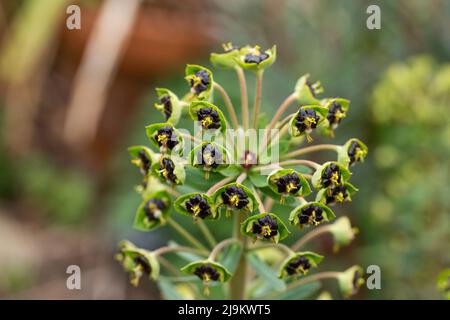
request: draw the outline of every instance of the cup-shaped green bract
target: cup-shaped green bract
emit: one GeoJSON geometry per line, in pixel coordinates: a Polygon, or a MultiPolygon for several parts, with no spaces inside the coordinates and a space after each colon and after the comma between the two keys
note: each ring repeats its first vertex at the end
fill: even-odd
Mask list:
{"type": "Polygon", "coordinates": [[[171,199],[169,195],[166,191],[158,191],[145,197],[136,212],[134,223],[134,228],[143,231],[149,231],[153,230],[158,227],[165,224],[166,221],[171,212],[171,199]]]}
{"type": "Polygon", "coordinates": [[[444,299],[449,300],[450,300],[450,268],[448,268],[440,272],[437,278],[437,288],[441,293],[444,299]]]}
{"type": "Polygon", "coordinates": [[[350,219],[345,216],[337,219],[334,223],[329,226],[329,230],[333,237],[334,241],[334,249],[337,250],[342,246],[345,246],[349,244],[353,241],[355,237],[358,232],[358,228],[353,228],[351,225],[350,219]]]}
{"type": "Polygon", "coordinates": [[[249,47],[251,46],[246,46],[241,48],[239,52],[239,56],[237,58],[239,65],[244,69],[251,70],[257,72],[259,72],[270,66],[275,62],[276,58],[276,46],[274,46],[268,50],[262,51],[259,46],[249,47]]]}
{"type": "Polygon", "coordinates": [[[187,274],[195,275],[198,277],[206,284],[211,281],[224,282],[228,281],[231,277],[230,273],[225,267],[218,263],[213,261],[206,260],[199,261],[193,262],[181,268],[181,271],[187,274]]]}
{"type": "Polygon", "coordinates": [[[191,65],[187,64],[185,71],[185,78],[188,82],[191,88],[191,92],[192,96],[191,100],[205,100],[209,98],[212,90],[213,84],[213,76],[212,72],[208,69],[204,67],[197,65],[191,65]]]}
{"type": "Polygon", "coordinates": [[[171,91],[165,88],[155,88],[156,92],[159,102],[155,103],[154,106],[157,110],[161,111],[165,118],[165,121],[173,125],[177,124],[180,118],[182,112],[180,102],[177,96],[171,91]]]}
{"type": "Polygon", "coordinates": [[[338,153],[338,162],[346,166],[351,166],[359,162],[363,162],[368,153],[368,148],[363,142],[356,138],[352,138],[347,141],[344,145],[339,148],[338,153]]]}
{"type": "Polygon", "coordinates": [[[364,284],[364,280],[362,277],[363,273],[363,269],[359,266],[356,265],[351,267],[345,271],[340,273],[337,280],[339,285],[340,291],[342,292],[343,296],[347,298],[357,293],[360,287],[364,284]]]}
{"type": "Polygon", "coordinates": [[[302,174],[298,172],[293,169],[277,169],[270,174],[267,179],[268,184],[271,189],[275,192],[285,197],[288,196],[298,197],[305,196],[311,193],[311,189],[307,180],[303,176],[302,174]]]}
{"type": "Polygon", "coordinates": [[[224,51],[223,53],[211,53],[210,58],[211,63],[216,67],[229,69],[231,68],[235,68],[239,65],[238,61],[240,54],[242,48],[235,46],[231,43],[222,44],[224,51]]]}
{"type": "Polygon", "coordinates": [[[334,161],[330,161],[323,164],[315,171],[312,177],[312,183],[315,189],[330,188],[344,185],[345,182],[347,182],[351,175],[350,171],[345,167],[339,163],[334,161]]]}
{"type": "Polygon", "coordinates": [[[291,119],[289,123],[289,132],[291,136],[296,137],[302,136],[306,136],[309,142],[312,141],[310,135],[313,130],[317,128],[317,127],[325,118],[327,110],[326,108],[318,105],[307,105],[299,108],[299,109],[291,119]]]}
{"type": "Polygon", "coordinates": [[[145,127],[147,135],[150,140],[153,144],[159,148],[161,153],[166,153],[170,152],[181,153],[183,149],[183,139],[180,133],[175,128],[171,123],[158,123],[150,125],[145,127]]]}
{"type": "Polygon", "coordinates": [[[146,177],[149,173],[153,162],[154,157],[154,153],[152,150],[145,146],[132,146],[128,148],[128,151],[131,157],[131,162],[139,168],[141,173],[146,177]]]}
{"type": "Polygon", "coordinates": [[[351,184],[346,182],[342,185],[334,186],[326,188],[323,188],[319,190],[316,196],[316,201],[323,203],[327,205],[332,205],[346,201],[347,202],[351,202],[351,196],[359,190],[351,184]]]}
{"type": "Polygon", "coordinates": [[[262,213],[255,215],[251,216],[244,221],[241,225],[241,233],[247,236],[251,237],[256,241],[257,239],[271,241],[277,243],[287,237],[290,233],[290,232],[285,225],[281,219],[276,215],[272,213],[262,213]]]}
{"type": "Polygon", "coordinates": [[[342,120],[342,119],[346,117],[349,107],[350,101],[346,99],[342,98],[326,98],[320,101],[322,106],[326,107],[327,113],[325,119],[322,123],[322,132],[326,135],[332,137],[334,136],[333,132],[338,126],[342,120]]]}
{"type": "Polygon", "coordinates": [[[229,163],[229,158],[227,150],[219,144],[212,142],[204,142],[192,149],[189,155],[189,160],[191,164],[195,167],[203,168],[203,170],[208,171],[217,172],[222,170],[228,167],[229,163]]]}
{"type": "Polygon", "coordinates": [[[300,205],[290,212],[289,221],[292,225],[297,226],[301,229],[307,226],[315,226],[325,222],[327,222],[335,218],[335,215],[331,209],[322,203],[318,202],[308,202],[300,205]]]}
{"type": "Polygon", "coordinates": [[[301,276],[307,274],[311,268],[316,268],[321,261],[323,260],[323,256],[317,254],[309,251],[301,252],[294,253],[288,257],[283,261],[279,270],[279,278],[284,278],[292,276],[301,276]]]}
{"type": "Polygon", "coordinates": [[[193,217],[194,220],[201,219],[217,219],[219,216],[214,204],[213,200],[207,195],[202,193],[195,192],[193,193],[186,194],[177,198],[174,203],[174,206],[177,211],[182,214],[193,217]]]}
{"type": "Polygon", "coordinates": [[[152,171],[161,181],[166,183],[170,185],[179,185],[184,183],[185,179],[185,171],[183,163],[183,159],[175,156],[161,155],[159,160],[154,162],[152,166],[152,171]]]}
{"type": "Polygon", "coordinates": [[[232,211],[251,212],[255,211],[257,207],[257,203],[252,191],[245,186],[241,184],[237,183],[230,183],[222,187],[215,191],[212,197],[215,204],[217,208],[225,208],[228,212],[232,211]]]}
{"type": "Polygon", "coordinates": [[[189,109],[189,113],[191,117],[194,121],[197,121],[204,130],[219,130],[224,133],[226,129],[226,122],[224,116],[222,112],[218,107],[211,103],[204,101],[193,101],[190,105],[189,109]]]}
{"type": "Polygon", "coordinates": [[[146,250],[138,248],[135,245],[128,241],[121,241],[119,245],[119,252],[120,253],[116,254],[116,258],[122,265],[125,271],[130,273],[130,281],[132,285],[137,286],[141,277],[146,276],[150,279],[155,280],[158,278],[160,269],[159,264],[156,257],[150,252],[146,250]]]}
{"type": "Polygon", "coordinates": [[[302,104],[319,104],[318,95],[323,92],[323,88],[319,80],[313,83],[309,80],[310,74],[306,74],[301,76],[297,82],[295,88],[295,92],[297,100],[302,104]]]}

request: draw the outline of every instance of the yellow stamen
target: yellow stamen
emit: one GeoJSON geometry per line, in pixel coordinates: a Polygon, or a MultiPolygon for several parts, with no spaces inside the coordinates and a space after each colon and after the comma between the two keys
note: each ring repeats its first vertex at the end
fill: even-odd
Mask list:
{"type": "Polygon", "coordinates": [[[290,183],[286,186],[286,190],[288,193],[292,191],[293,190],[297,189],[297,186],[292,182],[288,182],[290,183]]]}
{"type": "Polygon", "coordinates": [[[339,173],[337,172],[333,172],[331,179],[330,179],[333,184],[335,185],[339,184],[339,173]]]}
{"type": "Polygon", "coordinates": [[[191,209],[193,212],[194,216],[198,216],[201,210],[199,206],[200,205],[196,205],[191,208],[191,209]]]}
{"type": "Polygon", "coordinates": [[[343,193],[341,192],[340,192],[335,196],[335,200],[338,202],[343,202],[345,198],[344,197],[343,193]]]}
{"type": "Polygon", "coordinates": [[[365,154],[365,153],[361,148],[357,148],[356,152],[355,153],[355,159],[359,161],[363,161],[365,154]]]}
{"type": "Polygon", "coordinates": [[[208,128],[212,123],[213,125],[213,121],[210,116],[208,116],[203,119],[201,121],[203,127],[208,128]]]}
{"type": "Polygon", "coordinates": [[[264,236],[270,236],[272,231],[271,230],[270,226],[263,226],[262,228],[262,232],[264,236]]]}
{"type": "Polygon", "coordinates": [[[230,197],[230,203],[236,207],[237,207],[239,203],[239,199],[240,200],[238,195],[234,195],[230,197]]]}
{"type": "Polygon", "coordinates": [[[162,134],[157,136],[157,141],[159,142],[163,142],[163,143],[167,141],[168,139],[167,135],[166,134],[162,134]]]}
{"type": "Polygon", "coordinates": [[[304,121],[305,125],[309,127],[313,124],[316,124],[316,119],[312,117],[307,117],[304,121]]]}

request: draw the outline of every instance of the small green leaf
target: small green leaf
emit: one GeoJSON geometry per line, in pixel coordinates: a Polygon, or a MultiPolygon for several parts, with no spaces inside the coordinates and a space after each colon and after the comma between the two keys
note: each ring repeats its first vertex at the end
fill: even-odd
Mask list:
{"type": "Polygon", "coordinates": [[[248,176],[251,182],[258,188],[262,188],[268,186],[267,176],[261,175],[261,173],[256,171],[250,171],[249,176],[248,176]]]}
{"type": "Polygon", "coordinates": [[[247,254],[248,261],[251,266],[255,272],[260,278],[261,280],[265,282],[274,290],[278,291],[282,291],[286,289],[286,286],[284,282],[278,278],[276,271],[274,270],[263,261],[258,258],[258,256],[252,253],[247,254]]]}

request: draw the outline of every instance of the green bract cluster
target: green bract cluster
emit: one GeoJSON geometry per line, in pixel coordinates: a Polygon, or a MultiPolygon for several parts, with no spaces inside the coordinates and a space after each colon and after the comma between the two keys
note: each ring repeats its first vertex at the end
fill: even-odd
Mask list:
{"type": "MultiPolygon", "coordinates": [[[[307,74],[301,77],[292,92],[274,112],[271,123],[259,122],[262,99],[262,78],[265,70],[276,61],[276,47],[264,50],[257,46],[238,47],[226,43],[223,53],[213,53],[210,60],[215,66],[235,70],[241,92],[241,123],[238,119],[233,102],[208,68],[196,65],[187,65],[184,76],[190,89],[180,97],[168,89],[156,88],[158,100],[155,105],[165,118],[160,122],[145,127],[150,146],[135,146],[128,148],[133,162],[143,175],[142,182],[136,189],[142,196],[142,202],[136,211],[134,227],[142,231],[151,231],[166,225],[173,227],[187,242],[186,246],[174,244],[149,252],[126,242],[122,244],[119,259],[132,275],[132,281],[136,284],[141,275],[146,274],[152,279],[158,278],[160,262],[167,267],[168,261],[160,256],[165,253],[187,251],[191,254],[180,256],[188,262],[179,269],[187,275],[186,282],[194,286],[182,289],[189,291],[189,298],[198,294],[196,284],[210,285],[230,282],[230,286],[222,287],[223,296],[237,299],[270,297],[270,286],[261,289],[248,287],[248,263],[252,264],[261,281],[265,281],[275,273],[274,282],[281,291],[288,290],[284,282],[295,282],[300,277],[307,283],[329,276],[337,279],[345,295],[355,292],[361,281],[349,276],[349,272],[306,275],[322,261],[323,256],[309,251],[298,251],[306,242],[325,231],[333,234],[336,246],[348,244],[354,237],[355,230],[345,216],[332,223],[336,216],[329,205],[349,200],[357,190],[349,181],[351,176],[349,168],[366,157],[369,148],[357,139],[351,139],[343,145],[319,145],[299,147],[303,143],[311,142],[314,131],[330,137],[349,111],[349,100],[341,98],[318,98],[324,90],[320,82],[312,82],[307,74]],[[195,237],[178,222],[175,213],[191,217],[205,237],[205,242],[195,237]],[[256,89],[252,117],[250,116],[245,75],[247,69],[256,76],[256,89]],[[234,231],[228,238],[216,240],[208,225],[224,226],[230,219],[234,220],[234,231]],[[336,158],[320,164],[300,156],[322,150],[335,150],[336,158]],[[306,238],[293,239],[289,226],[300,229],[313,228],[306,238]],[[268,247],[283,253],[278,261],[268,261],[262,253],[268,247]],[[192,119],[194,131],[179,127],[179,119],[192,119]],[[280,242],[290,238],[294,244],[289,247],[280,242]],[[290,106],[297,108],[289,115],[285,115],[290,106]],[[280,266],[276,272],[271,263],[280,266]],[[260,129],[258,136],[251,134],[260,129]]],[[[173,297],[175,284],[166,279],[172,267],[162,268],[163,274],[159,279],[164,295],[173,297]]]]}

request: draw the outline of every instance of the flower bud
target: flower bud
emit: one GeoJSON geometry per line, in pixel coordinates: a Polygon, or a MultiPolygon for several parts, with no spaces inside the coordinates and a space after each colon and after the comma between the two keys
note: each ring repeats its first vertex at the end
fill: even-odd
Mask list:
{"type": "Polygon", "coordinates": [[[240,211],[253,212],[256,208],[257,204],[255,198],[253,194],[248,188],[243,185],[236,183],[230,183],[220,188],[214,193],[213,198],[216,207],[225,207],[227,210],[227,215],[231,211],[240,211]]]}
{"type": "Polygon", "coordinates": [[[198,121],[201,126],[204,130],[215,130],[220,129],[223,133],[226,129],[226,123],[223,114],[218,107],[208,102],[204,101],[195,101],[191,103],[189,110],[190,115],[193,120],[198,121]]]}
{"type": "Polygon", "coordinates": [[[358,139],[352,138],[345,143],[339,150],[338,155],[338,162],[346,166],[351,166],[358,162],[363,162],[366,156],[367,156],[368,150],[367,146],[358,139]]]}
{"type": "Polygon", "coordinates": [[[204,100],[208,99],[211,93],[213,81],[213,77],[212,73],[209,69],[196,65],[187,65],[185,70],[185,74],[186,74],[185,78],[188,82],[191,88],[191,93],[195,100],[204,100]]]}
{"type": "Polygon", "coordinates": [[[142,231],[149,231],[154,229],[164,224],[165,224],[167,218],[170,214],[170,198],[169,194],[165,191],[160,191],[146,196],[146,197],[138,208],[135,217],[134,227],[142,231]]]}
{"type": "Polygon", "coordinates": [[[296,207],[290,214],[289,220],[292,225],[297,226],[301,229],[307,226],[316,226],[322,223],[327,222],[335,218],[335,215],[332,210],[325,205],[319,202],[309,202],[296,207]]]}
{"type": "Polygon", "coordinates": [[[262,52],[259,46],[249,47],[251,46],[245,46],[239,50],[240,55],[239,53],[238,62],[242,68],[254,71],[260,71],[270,66],[275,62],[276,58],[276,46],[274,46],[270,49],[263,51],[262,52]]]}
{"type": "Polygon", "coordinates": [[[340,246],[345,246],[349,244],[354,239],[356,234],[358,233],[358,229],[351,226],[350,219],[345,216],[337,219],[334,223],[329,226],[329,230],[332,235],[334,239],[334,248],[336,252],[340,246]]]}
{"type": "Polygon", "coordinates": [[[363,273],[363,269],[359,266],[354,266],[339,274],[338,279],[338,283],[341,291],[344,297],[347,298],[357,293],[360,287],[364,284],[364,280],[362,277],[363,273]]]}
{"type": "Polygon", "coordinates": [[[310,136],[311,132],[323,121],[326,110],[324,107],[313,105],[309,105],[300,107],[298,111],[292,118],[289,125],[289,129],[291,136],[296,137],[305,135],[309,142],[313,141],[310,136]]]}
{"type": "Polygon", "coordinates": [[[283,261],[281,266],[279,270],[279,278],[284,278],[292,276],[301,276],[307,274],[311,268],[316,267],[323,260],[323,256],[308,251],[306,252],[301,252],[295,253],[291,255],[283,261]]]}
{"type": "Polygon", "coordinates": [[[159,123],[146,126],[146,131],[147,135],[150,140],[155,146],[159,147],[161,153],[166,153],[170,151],[180,152],[182,151],[183,139],[180,133],[169,123],[159,123]]]}
{"type": "Polygon", "coordinates": [[[161,111],[165,118],[165,121],[173,125],[177,124],[181,115],[181,106],[178,97],[171,91],[167,89],[163,88],[156,88],[156,93],[158,97],[159,103],[155,103],[154,106],[157,109],[161,111]]]}
{"type": "Polygon", "coordinates": [[[326,162],[319,168],[314,173],[312,178],[312,182],[313,186],[317,189],[325,188],[329,188],[342,185],[350,178],[351,174],[349,170],[337,162],[326,162]]]}
{"type": "Polygon", "coordinates": [[[278,169],[271,173],[268,177],[268,184],[271,189],[275,192],[284,196],[292,196],[294,197],[305,196],[311,193],[311,189],[306,179],[298,172],[293,169],[278,169]]]}
{"type": "Polygon", "coordinates": [[[170,185],[176,185],[183,184],[185,180],[185,172],[184,167],[182,163],[182,159],[173,156],[171,157],[162,155],[159,161],[154,163],[152,167],[152,171],[158,176],[161,181],[166,183],[170,185]]]}

